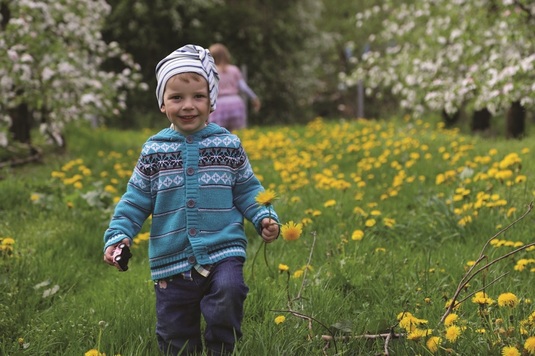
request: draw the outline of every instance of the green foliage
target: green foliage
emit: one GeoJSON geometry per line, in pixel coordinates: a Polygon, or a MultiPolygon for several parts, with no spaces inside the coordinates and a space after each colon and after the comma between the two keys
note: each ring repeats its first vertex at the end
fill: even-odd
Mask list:
{"type": "Polygon", "coordinates": [[[321,54],[331,50],[330,36],[322,33],[318,26],[322,13],[321,0],[279,1],[193,1],[175,0],[170,2],[141,0],[135,1],[113,0],[111,14],[106,23],[105,39],[118,41],[129,52],[142,67],[144,81],[150,85],[149,93],[139,93],[132,97],[129,107],[129,115],[121,118],[123,126],[132,126],[131,118],[138,120],[147,120],[147,114],[157,111],[153,94],[155,88],[154,69],[158,61],[176,48],[188,43],[194,43],[207,47],[216,42],[222,42],[228,47],[237,65],[246,67],[248,82],[262,100],[262,111],[258,114],[250,113],[251,124],[269,124],[285,122],[297,118],[305,122],[312,117],[311,101],[320,84],[316,77],[316,71],[323,65],[321,54]]]}

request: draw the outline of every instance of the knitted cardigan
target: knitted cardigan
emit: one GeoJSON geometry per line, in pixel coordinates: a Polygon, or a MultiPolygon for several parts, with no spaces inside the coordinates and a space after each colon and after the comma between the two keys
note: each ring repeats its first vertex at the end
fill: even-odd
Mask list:
{"type": "Polygon", "coordinates": [[[146,219],[152,214],[152,220],[149,244],[149,261],[152,279],[156,280],[172,276],[187,271],[197,264],[209,265],[231,256],[246,257],[247,242],[244,231],[244,217],[255,225],[257,232],[261,235],[261,219],[268,217],[278,221],[277,213],[257,203],[255,199],[258,193],[264,189],[254,174],[246,154],[238,137],[218,125],[210,123],[203,129],[186,137],[171,128],[164,129],[146,141],[128,184],[127,189],[116,207],[109,226],[104,235],[105,248],[127,238],[132,240],[139,232],[146,219]]]}

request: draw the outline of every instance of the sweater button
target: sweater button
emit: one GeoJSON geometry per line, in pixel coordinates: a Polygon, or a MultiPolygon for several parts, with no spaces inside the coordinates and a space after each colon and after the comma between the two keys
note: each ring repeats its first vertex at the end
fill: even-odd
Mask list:
{"type": "Polygon", "coordinates": [[[187,136],[186,138],[186,142],[189,143],[193,143],[194,140],[192,136],[187,136]]]}
{"type": "Polygon", "coordinates": [[[195,172],[194,168],[190,167],[186,170],[187,175],[191,175],[190,176],[194,174],[195,172]]]}
{"type": "Polygon", "coordinates": [[[193,264],[197,263],[196,262],[196,260],[195,256],[189,256],[188,259],[188,263],[193,264]]]}
{"type": "Polygon", "coordinates": [[[195,200],[191,199],[187,201],[187,207],[191,208],[195,207],[195,200]]]}
{"type": "Polygon", "coordinates": [[[190,228],[189,231],[190,236],[194,236],[197,235],[197,230],[194,228],[190,228]]]}

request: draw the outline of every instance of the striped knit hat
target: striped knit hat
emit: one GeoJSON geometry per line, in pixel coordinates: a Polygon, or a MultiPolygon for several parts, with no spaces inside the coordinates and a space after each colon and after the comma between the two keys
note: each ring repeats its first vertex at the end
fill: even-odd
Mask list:
{"type": "Polygon", "coordinates": [[[164,91],[167,81],[173,76],[177,74],[189,72],[197,73],[205,78],[208,83],[211,111],[215,111],[219,87],[219,76],[213,59],[208,49],[199,46],[188,44],[172,52],[158,63],[156,67],[156,78],[157,80],[156,95],[160,109],[162,107],[164,91]]]}

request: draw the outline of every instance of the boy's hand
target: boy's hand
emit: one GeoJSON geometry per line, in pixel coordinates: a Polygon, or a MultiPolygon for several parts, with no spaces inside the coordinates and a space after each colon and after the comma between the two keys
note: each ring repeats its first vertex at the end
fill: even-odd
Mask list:
{"type": "Polygon", "coordinates": [[[114,261],[113,256],[114,251],[119,244],[123,243],[127,245],[128,246],[130,246],[130,242],[128,238],[125,238],[120,242],[116,244],[108,246],[105,251],[104,256],[104,262],[117,268],[120,269],[117,263],[114,261]]]}
{"type": "Polygon", "coordinates": [[[262,233],[261,237],[266,243],[270,243],[277,239],[277,238],[279,234],[279,227],[278,223],[274,220],[268,218],[264,218],[261,223],[262,227],[262,233]]]}

